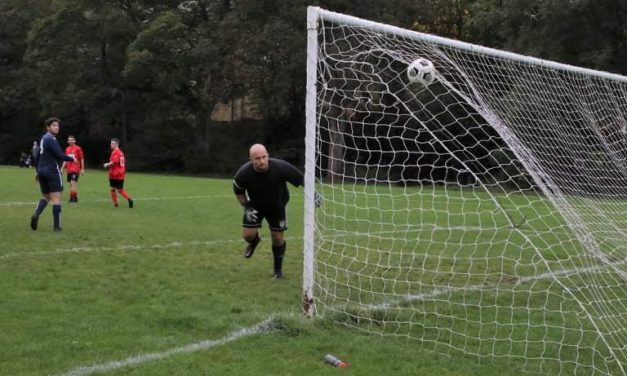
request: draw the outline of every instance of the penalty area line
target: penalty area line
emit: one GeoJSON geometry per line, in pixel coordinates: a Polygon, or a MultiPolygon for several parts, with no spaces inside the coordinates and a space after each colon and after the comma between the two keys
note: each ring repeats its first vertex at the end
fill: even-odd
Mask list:
{"type": "MultiPolygon", "coordinates": [[[[147,201],[163,201],[186,200],[209,199],[215,199],[234,198],[234,195],[225,194],[223,195],[200,195],[178,196],[150,197],[133,196],[134,201],[138,202],[147,201]]],[[[29,206],[36,207],[38,199],[36,200],[30,201],[0,202],[0,207],[25,206],[29,206]]],[[[81,198],[81,203],[110,202],[111,202],[111,198],[104,198],[100,199],[92,199],[82,200],[81,198]]],[[[296,193],[295,193],[290,195],[292,197],[297,197],[301,195],[296,193]]]]}
{"type": "Polygon", "coordinates": [[[56,376],[83,376],[98,373],[104,373],[124,368],[138,366],[150,362],[159,361],[176,355],[185,354],[206,350],[232,342],[242,338],[258,334],[268,333],[275,330],[274,320],[270,318],[253,326],[235,331],[222,338],[213,340],[206,340],[159,352],[141,354],[127,358],[123,360],[106,362],[89,366],[80,366],[63,373],[56,376]]]}
{"type": "MultiPolygon", "coordinates": [[[[196,240],[190,241],[175,241],[163,244],[149,244],[145,245],[131,244],[109,247],[104,246],[100,247],[88,247],[58,248],[53,250],[45,251],[19,252],[8,253],[4,255],[0,254],[0,260],[28,257],[37,257],[52,256],[64,254],[71,254],[107,252],[121,252],[144,251],[156,251],[172,249],[181,249],[186,247],[203,246],[212,246],[231,243],[239,243],[244,244],[243,240],[239,238],[233,239],[222,239],[206,241],[200,241],[196,240]]],[[[298,238],[292,237],[286,237],[285,240],[295,240],[298,238]]]]}
{"type": "Polygon", "coordinates": [[[132,244],[116,246],[114,247],[78,247],[52,250],[48,251],[42,251],[9,253],[4,255],[0,255],[0,260],[21,257],[35,257],[74,253],[86,253],[109,252],[121,251],[122,252],[149,250],[161,250],[181,248],[193,246],[210,246],[218,244],[222,244],[231,242],[235,242],[238,240],[220,239],[222,240],[204,241],[175,241],[165,244],[132,245],[132,244]]]}
{"type": "MultiPolygon", "coordinates": [[[[158,201],[181,200],[211,199],[218,199],[234,197],[233,195],[191,195],[189,196],[182,196],[148,197],[135,196],[133,199],[138,202],[145,201],[158,201]]],[[[0,202],[0,207],[23,206],[31,206],[35,207],[38,201],[36,200],[24,202],[25,201],[7,202],[0,202]]],[[[81,203],[108,202],[112,202],[110,198],[104,198],[102,199],[93,199],[81,200],[81,203]]]]}

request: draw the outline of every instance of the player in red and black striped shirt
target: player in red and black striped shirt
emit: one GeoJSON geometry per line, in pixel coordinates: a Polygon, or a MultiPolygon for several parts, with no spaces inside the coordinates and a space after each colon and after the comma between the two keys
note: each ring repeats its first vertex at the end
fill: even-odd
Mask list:
{"type": "Polygon", "coordinates": [[[134,204],[133,200],[125,190],[124,188],[125,172],[126,171],[124,154],[119,147],[119,139],[113,138],[110,143],[111,153],[109,162],[105,163],[104,167],[109,169],[110,194],[114,205],[116,208],[118,205],[118,200],[116,190],[128,201],[129,208],[133,208],[134,204]]]}
{"type": "Polygon", "coordinates": [[[67,180],[70,184],[70,203],[74,203],[78,202],[77,193],[77,183],[79,179],[79,176],[84,174],[84,156],[82,148],[76,144],[76,140],[74,136],[70,135],[67,140],[68,146],[65,150],[65,154],[76,157],[77,163],[71,162],[64,162],[60,171],[67,170],[67,180]]]}

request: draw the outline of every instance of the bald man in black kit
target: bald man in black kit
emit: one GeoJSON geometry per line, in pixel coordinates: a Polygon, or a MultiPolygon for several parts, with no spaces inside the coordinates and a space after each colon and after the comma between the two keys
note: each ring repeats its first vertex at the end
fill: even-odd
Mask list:
{"type": "Polygon", "coordinates": [[[286,251],[286,243],[284,237],[284,232],[287,228],[286,207],[289,200],[288,182],[296,187],[304,185],[304,175],[290,163],[280,159],[270,158],[265,146],[261,144],[254,144],[249,151],[249,161],[240,167],[234,177],[233,188],[235,194],[244,211],[242,224],[244,240],[248,243],[244,253],[245,258],[251,258],[261,238],[258,233],[262,220],[265,218],[270,228],[272,241],[272,250],[274,258],[274,270],[273,279],[283,279],[282,266],[283,258],[286,251]]]}

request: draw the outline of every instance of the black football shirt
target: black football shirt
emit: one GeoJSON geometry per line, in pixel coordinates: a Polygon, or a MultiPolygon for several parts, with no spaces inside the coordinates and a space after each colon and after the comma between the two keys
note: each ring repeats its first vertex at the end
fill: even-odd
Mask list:
{"type": "Polygon", "coordinates": [[[250,201],[249,204],[254,208],[272,211],[284,207],[289,200],[289,193],[286,182],[288,182],[297,187],[304,184],[304,177],[301,172],[288,162],[279,159],[269,158],[269,166],[267,170],[263,172],[258,172],[254,170],[252,162],[248,162],[241,166],[235,175],[233,185],[234,194],[247,194],[250,201]]]}

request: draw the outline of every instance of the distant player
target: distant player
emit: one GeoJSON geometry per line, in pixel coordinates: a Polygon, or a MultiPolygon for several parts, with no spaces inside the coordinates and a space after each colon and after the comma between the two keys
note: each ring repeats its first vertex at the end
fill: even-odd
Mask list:
{"type": "Polygon", "coordinates": [[[33,145],[31,149],[31,159],[30,157],[31,162],[29,167],[35,166],[36,162],[37,158],[38,160],[40,150],[39,147],[39,143],[35,140],[34,142],[33,140],[33,145]]]}
{"type": "Polygon", "coordinates": [[[55,136],[59,133],[60,125],[59,119],[55,118],[50,118],[45,121],[46,132],[42,137],[39,143],[39,154],[35,161],[36,173],[36,179],[39,183],[42,195],[31,218],[30,225],[32,230],[37,230],[39,217],[49,202],[52,203],[53,223],[53,227],[54,231],[61,231],[61,206],[60,201],[61,193],[63,189],[62,176],[59,166],[59,162],[66,161],[78,162],[74,157],[64,154],[55,136]]]}
{"type": "Polygon", "coordinates": [[[125,171],[125,159],[124,154],[119,147],[119,139],[113,138],[110,143],[111,153],[109,162],[105,163],[104,168],[109,168],[109,178],[111,199],[115,207],[118,207],[118,200],[116,190],[128,201],[128,207],[133,209],[134,203],[132,199],[124,189],[125,171]]]}
{"type": "Polygon", "coordinates": [[[284,237],[284,232],[287,228],[286,207],[289,200],[289,194],[286,183],[288,182],[297,187],[303,185],[304,181],[303,174],[288,162],[278,159],[270,158],[265,146],[260,144],[254,144],[249,151],[250,161],[241,166],[235,175],[233,186],[234,192],[239,202],[244,209],[243,222],[243,238],[248,243],[243,256],[250,259],[261,239],[258,233],[262,221],[265,217],[270,229],[272,241],[272,251],[274,259],[274,279],[283,279],[282,266],[283,260],[286,250],[286,243],[284,237]]]}
{"type": "Polygon", "coordinates": [[[78,203],[77,192],[77,185],[79,178],[79,176],[84,174],[84,155],[81,147],[76,144],[76,140],[74,136],[70,135],[67,140],[68,146],[65,151],[65,154],[73,156],[77,159],[78,163],[70,162],[64,162],[60,171],[67,170],[67,180],[70,184],[70,196],[69,203],[78,203]]]}

